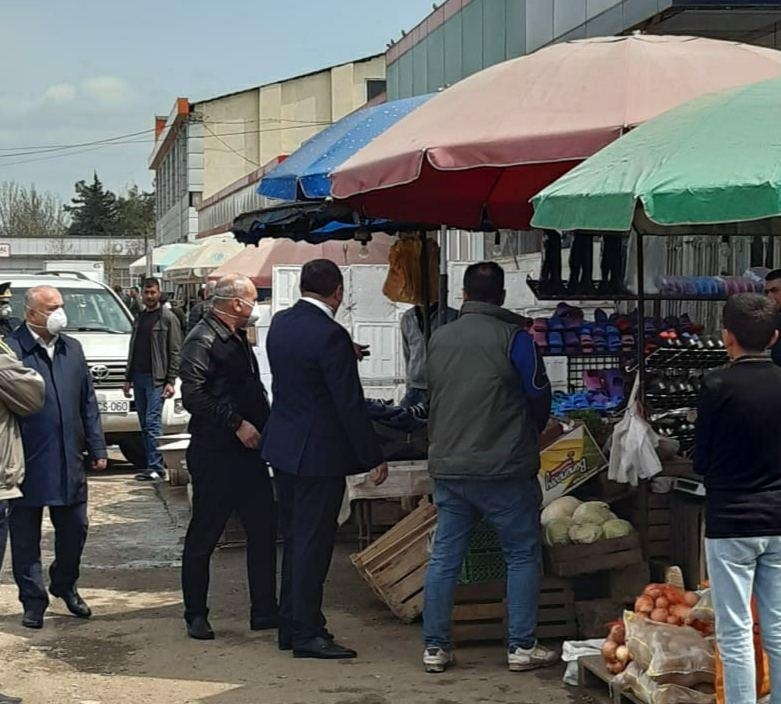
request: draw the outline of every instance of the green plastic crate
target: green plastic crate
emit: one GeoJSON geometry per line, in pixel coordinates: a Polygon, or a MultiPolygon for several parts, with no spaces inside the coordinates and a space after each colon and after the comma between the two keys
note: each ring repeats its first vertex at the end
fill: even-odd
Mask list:
{"type": "Polygon", "coordinates": [[[470,539],[469,549],[462,565],[459,583],[468,584],[505,579],[506,573],[506,567],[499,539],[493,527],[485,521],[481,521],[474,530],[470,539]]]}

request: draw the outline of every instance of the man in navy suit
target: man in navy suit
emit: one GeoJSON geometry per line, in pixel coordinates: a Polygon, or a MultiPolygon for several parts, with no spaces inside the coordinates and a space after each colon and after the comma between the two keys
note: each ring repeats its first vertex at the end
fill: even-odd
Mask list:
{"type": "Polygon", "coordinates": [[[336,643],[326,629],[326,620],[322,612],[323,585],[331,562],[337,527],[337,519],[344,494],[345,476],[373,470],[374,484],[385,482],[388,470],[370,422],[357,369],[357,351],[347,331],[333,319],[343,299],[343,279],[339,268],[331,261],[320,259],[307,263],[301,271],[301,301],[273,318],[267,338],[267,349],[273,380],[273,406],[263,434],[263,458],[274,468],[284,541],[280,610],[279,647],[283,650],[292,649],[295,657],[330,659],[355,658],[357,653],[336,643]]]}

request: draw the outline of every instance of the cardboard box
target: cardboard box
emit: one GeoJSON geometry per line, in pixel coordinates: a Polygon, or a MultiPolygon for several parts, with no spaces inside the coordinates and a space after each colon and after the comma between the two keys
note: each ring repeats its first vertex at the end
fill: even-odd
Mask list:
{"type": "Polygon", "coordinates": [[[582,424],[558,438],[542,450],[540,456],[541,463],[539,477],[543,497],[542,502],[543,507],[560,497],[567,494],[606,468],[607,463],[603,454],[586,427],[582,424]]]}

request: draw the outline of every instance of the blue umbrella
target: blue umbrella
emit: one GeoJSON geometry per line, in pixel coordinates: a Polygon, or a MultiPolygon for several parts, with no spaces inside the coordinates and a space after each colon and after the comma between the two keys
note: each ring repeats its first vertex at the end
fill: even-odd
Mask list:
{"type": "Polygon", "coordinates": [[[293,154],[263,177],[256,192],[263,196],[288,201],[325,198],[331,195],[329,177],[330,172],[406,115],[431,98],[433,93],[394,101],[360,109],[346,116],[308,140],[293,154]]]}

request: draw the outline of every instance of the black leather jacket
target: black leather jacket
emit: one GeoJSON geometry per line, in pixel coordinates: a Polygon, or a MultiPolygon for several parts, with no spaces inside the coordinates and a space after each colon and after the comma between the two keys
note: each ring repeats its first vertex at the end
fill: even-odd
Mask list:
{"type": "Polygon", "coordinates": [[[233,333],[210,311],[189,334],[182,349],[180,373],[182,397],[185,408],[192,414],[189,429],[193,437],[193,442],[226,449],[242,449],[243,445],[234,433],[244,419],[251,422],[261,433],[269,415],[269,405],[266,392],[262,384],[256,357],[242,329],[233,333]]]}

